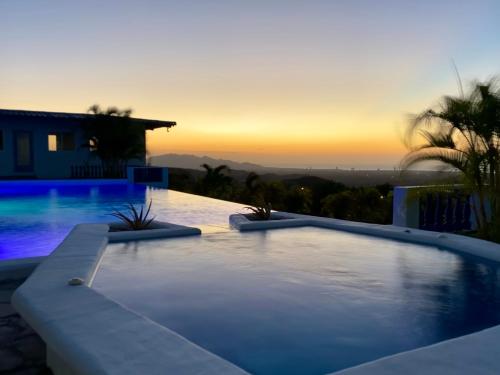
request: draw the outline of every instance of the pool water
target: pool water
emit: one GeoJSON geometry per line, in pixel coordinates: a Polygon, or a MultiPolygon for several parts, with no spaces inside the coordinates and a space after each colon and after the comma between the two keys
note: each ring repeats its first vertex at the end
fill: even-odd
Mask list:
{"type": "Polygon", "coordinates": [[[152,199],[152,213],[159,220],[188,225],[226,225],[230,214],[241,211],[241,205],[163,189],[152,189],[142,185],[129,184],[119,181],[16,181],[16,182],[0,182],[0,260],[7,259],[48,255],[64,238],[75,224],[89,222],[109,222],[117,220],[109,214],[115,210],[123,210],[128,202],[135,204],[143,204],[152,199]]]}
{"type": "Polygon", "coordinates": [[[324,229],[306,227],[243,233],[235,232],[204,235],[197,237],[109,245],[102,260],[93,287],[109,297],[175,331],[197,344],[254,374],[325,374],[386,356],[477,331],[500,323],[500,273],[497,265],[435,248],[324,229]]]}

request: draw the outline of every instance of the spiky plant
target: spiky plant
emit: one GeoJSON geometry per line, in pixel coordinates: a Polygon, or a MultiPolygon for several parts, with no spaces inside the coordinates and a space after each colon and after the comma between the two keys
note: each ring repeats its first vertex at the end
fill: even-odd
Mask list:
{"type": "Polygon", "coordinates": [[[244,207],[246,209],[251,211],[252,213],[251,214],[255,219],[260,220],[270,220],[272,208],[270,203],[262,203],[264,204],[254,206],[250,206],[244,207]]]}
{"type": "Polygon", "coordinates": [[[152,204],[152,200],[150,200],[149,204],[145,212],[142,204],[139,212],[132,203],[127,203],[127,213],[117,211],[110,214],[123,222],[129,230],[141,230],[148,229],[153,221],[155,217],[149,218],[150,211],[152,204]]]}

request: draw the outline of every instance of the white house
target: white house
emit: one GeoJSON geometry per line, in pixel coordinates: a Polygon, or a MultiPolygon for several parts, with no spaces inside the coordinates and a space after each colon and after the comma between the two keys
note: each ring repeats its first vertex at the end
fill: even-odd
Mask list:
{"type": "MultiPolygon", "coordinates": [[[[82,123],[91,119],[93,115],[89,114],[49,112],[18,110],[0,110],[0,178],[30,178],[53,179],[77,177],[74,172],[85,168],[95,168],[99,161],[94,158],[88,148],[81,146],[87,142],[83,136],[82,123]]],[[[131,118],[132,122],[149,130],[160,128],[169,128],[177,124],[174,122],[131,118]]],[[[134,161],[135,164],[144,165],[145,157],[140,160],[134,161]]]]}

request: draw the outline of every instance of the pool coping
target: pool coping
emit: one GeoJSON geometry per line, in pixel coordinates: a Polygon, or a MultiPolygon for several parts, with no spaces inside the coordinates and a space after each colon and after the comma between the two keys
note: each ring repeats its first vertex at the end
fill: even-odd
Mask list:
{"type": "MultiPolygon", "coordinates": [[[[500,349],[498,345],[500,338],[500,325],[489,328],[466,335],[434,344],[384,357],[349,368],[331,373],[337,375],[419,375],[424,373],[428,375],[480,374],[484,375],[488,374],[495,375],[500,373],[500,349]]],[[[247,231],[310,226],[314,227],[325,228],[419,244],[434,246],[455,252],[461,253],[483,258],[495,262],[500,262],[500,245],[479,239],[453,234],[427,231],[390,225],[370,224],[281,212],[277,215],[288,219],[265,221],[251,221],[245,215],[239,214],[231,215],[229,219],[230,225],[241,231],[247,231]]]]}
{"type": "Polygon", "coordinates": [[[229,216],[229,223],[232,227],[241,231],[247,231],[286,228],[309,226],[338,230],[407,242],[439,247],[452,251],[476,256],[500,263],[500,245],[492,242],[470,237],[449,233],[433,232],[429,231],[390,225],[374,224],[348,221],[337,219],[328,218],[282,212],[274,213],[277,217],[286,218],[281,220],[259,221],[255,221],[249,220],[244,214],[234,214],[229,216]]]}
{"type": "MultiPolygon", "coordinates": [[[[104,251],[108,243],[108,224],[81,224],[76,226],[58,247],[38,266],[27,280],[17,289],[12,298],[12,305],[47,344],[47,362],[55,375],[145,374],[158,375],[167,373],[180,374],[247,374],[242,369],[191,342],[174,332],[134,312],[94,290],[91,285],[104,251]],[[81,280],[82,285],[69,285],[69,279],[81,280]]],[[[172,224],[172,228],[164,229],[163,238],[196,235],[201,233],[200,229],[172,224]]]]}
{"type": "Polygon", "coordinates": [[[76,185],[80,184],[83,185],[87,184],[91,182],[95,185],[99,185],[118,184],[122,185],[128,183],[126,178],[104,179],[100,179],[80,178],[78,179],[24,179],[20,180],[16,179],[10,180],[0,180],[0,186],[5,185],[34,184],[32,185],[47,185],[49,186],[54,184],[69,185],[76,185]]]}
{"type": "MultiPolygon", "coordinates": [[[[110,241],[107,224],[81,224],[76,226],[54,252],[42,262],[28,279],[14,294],[12,301],[14,307],[45,341],[48,347],[47,360],[55,375],[66,374],[86,375],[111,374],[162,374],[171,372],[177,374],[246,374],[244,370],[191,342],[172,331],[104,296],[90,287],[105,248],[110,241]],[[75,277],[83,280],[84,285],[70,287],[68,280],[75,277]]],[[[393,355],[336,372],[343,375],[388,374],[447,374],[466,373],[497,374],[500,370],[500,350],[496,344],[500,338],[500,325],[485,330],[417,349],[393,355]]],[[[439,247],[500,262],[500,245],[485,241],[451,234],[445,234],[393,226],[361,223],[280,212],[272,214],[287,218],[282,220],[262,221],[251,221],[242,214],[230,215],[229,220],[231,225],[241,231],[313,226],[439,247]]],[[[172,224],[171,233],[163,238],[199,234],[199,229],[172,224]]]]}
{"type": "MultiPolygon", "coordinates": [[[[109,243],[110,243],[145,240],[167,238],[190,235],[197,235],[201,234],[201,230],[197,228],[174,224],[155,220],[153,223],[158,227],[155,228],[147,229],[132,231],[134,230],[114,231],[108,231],[107,237],[109,243]]],[[[122,224],[118,222],[115,222],[107,224],[110,229],[112,225],[122,224]]]]}

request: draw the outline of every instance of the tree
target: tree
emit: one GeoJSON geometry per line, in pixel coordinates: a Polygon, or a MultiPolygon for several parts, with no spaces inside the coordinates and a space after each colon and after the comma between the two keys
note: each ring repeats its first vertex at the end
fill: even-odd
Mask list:
{"type": "Polygon", "coordinates": [[[253,172],[249,172],[245,180],[245,186],[248,191],[250,194],[254,194],[259,190],[260,186],[260,176],[256,173],[252,171],[253,172]]]}
{"type": "Polygon", "coordinates": [[[495,81],[491,80],[485,83],[475,83],[467,94],[463,94],[458,97],[446,96],[442,98],[438,109],[428,109],[413,119],[408,127],[407,140],[410,150],[402,162],[403,168],[407,168],[419,162],[431,160],[441,162],[460,171],[463,177],[465,187],[478,198],[473,201],[472,208],[477,220],[479,232],[484,238],[490,239],[499,235],[496,223],[500,216],[500,93],[495,81]],[[493,223],[488,216],[487,202],[490,202],[493,209],[493,223]]]}
{"type": "Polygon", "coordinates": [[[230,168],[225,165],[220,165],[215,168],[207,164],[200,165],[205,169],[205,174],[200,182],[200,189],[202,193],[215,198],[228,199],[231,192],[232,178],[228,175],[226,173],[230,172],[230,168]]]}
{"type": "Polygon", "coordinates": [[[309,214],[310,212],[312,200],[312,193],[310,189],[306,187],[300,186],[295,186],[290,188],[289,188],[283,200],[287,210],[291,212],[306,214],[309,214]]]}
{"type": "Polygon", "coordinates": [[[237,189],[237,199],[242,202],[253,205],[260,205],[262,206],[266,204],[263,194],[263,183],[257,173],[252,171],[247,174],[243,185],[241,183],[241,187],[237,189]]]}
{"type": "Polygon", "coordinates": [[[356,199],[354,191],[347,190],[339,193],[329,195],[322,200],[322,214],[326,216],[346,220],[354,220],[358,216],[357,209],[355,206],[356,199]]]}
{"type": "Polygon", "coordinates": [[[287,194],[288,190],[285,184],[281,181],[270,181],[261,183],[259,194],[262,201],[267,202],[272,204],[273,209],[280,211],[286,211],[288,208],[285,203],[284,200],[287,194]]]}
{"type": "Polygon", "coordinates": [[[285,182],[289,190],[304,189],[305,192],[308,192],[309,196],[306,200],[308,201],[306,205],[307,209],[307,213],[314,215],[321,215],[321,200],[328,195],[337,193],[347,189],[346,185],[314,176],[304,176],[287,180],[285,182]]]}
{"type": "Polygon", "coordinates": [[[137,159],[142,160],[145,156],[146,151],[145,140],[145,130],[144,126],[132,122],[130,116],[132,112],[130,109],[120,110],[115,107],[110,107],[105,110],[101,109],[98,105],[94,105],[89,108],[88,112],[93,115],[90,119],[82,124],[84,135],[88,141],[82,146],[89,149],[91,153],[99,158],[110,175],[117,173],[132,160],[137,159]]]}
{"type": "Polygon", "coordinates": [[[392,196],[389,192],[385,197],[377,188],[369,187],[352,189],[329,195],[322,200],[322,214],[331,217],[341,219],[365,222],[387,224],[391,221],[392,196]]]}

